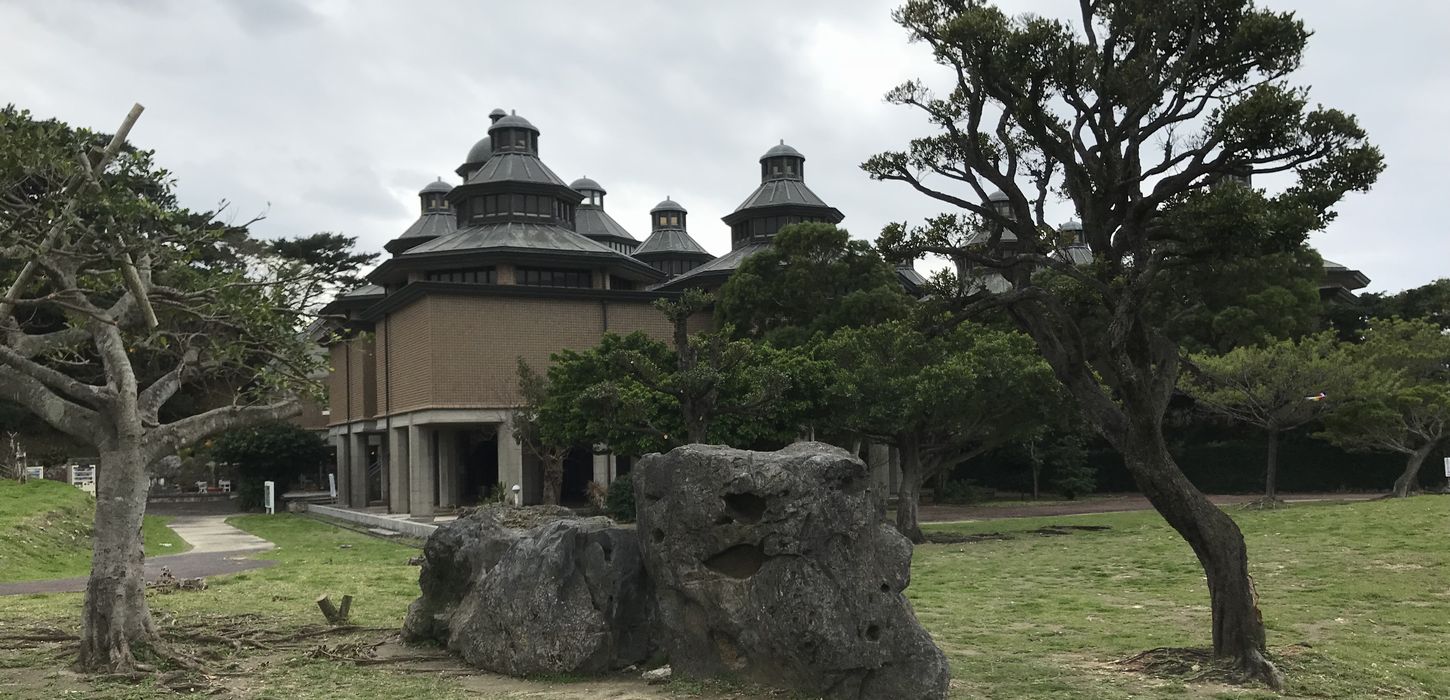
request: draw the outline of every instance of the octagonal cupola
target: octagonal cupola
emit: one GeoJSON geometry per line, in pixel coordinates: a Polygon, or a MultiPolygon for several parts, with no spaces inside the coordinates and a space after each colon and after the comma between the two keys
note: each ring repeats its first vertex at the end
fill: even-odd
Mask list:
{"type": "Polygon", "coordinates": [[[687,229],[686,221],[687,211],[684,207],[668,197],[651,209],[651,231],[657,231],[663,229],[687,229]]]}
{"type": "Polygon", "coordinates": [[[639,246],[639,241],[604,210],[604,197],[607,191],[598,182],[586,176],[573,181],[568,187],[583,197],[575,209],[575,231],[595,241],[621,253],[630,254],[639,246]]]}
{"type": "Polygon", "coordinates": [[[418,193],[420,201],[420,216],[401,235],[385,244],[385,250],[395,255],[400,254],[414,247],[452,233],[456,230],[455,213],[446,196],[455,188],[439,178],[424,186],[418,193]]]}
{"type": "MultiPolygon", "coordinates": [[[[485,163],[492,156],[492,139],[488,136],[484,136],[471,147],[463,163],[454,171],[465,181],[485,163]]],[[[508,114],[501,109],[494,109],[489,115],[491,124],[496,123],[508,114]]]]}
{"type": "Polygon", "coordinates": [[[803,169],[805,157],[798,151],[781,140],[778,145],[772,147],[760,158],[762,182],[779,179],[796,180],[803,180],[803,169]]]}
{"type": "Polygon", "coordinates": [[[521,153],[537,156],[539,130],[526,119],[514,113],[494,121],[489,130],[493,154],[508,153],[521,153]]]}

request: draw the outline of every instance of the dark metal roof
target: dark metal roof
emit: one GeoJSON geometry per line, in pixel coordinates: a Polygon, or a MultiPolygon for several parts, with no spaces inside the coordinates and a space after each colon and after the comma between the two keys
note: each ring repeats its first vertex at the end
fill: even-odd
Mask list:
{"type": "Polygon", "coordinates": [[[792,156],[804,159],[805,157],[798,151],[792,147],[785,144],[782,140],[779,144],[770,148],[765,154],[761,156],[760,160],[764,160],[768,158],[783,156],[792,156]]]}
{"type": "Polygon", "coordinates": [[[581,204],[575,210],[575,231],[580,234],[593,239],[605,238],[638,243],[638,239],[631,234],[600,207],[587,204],[581,204]]]}
{"type": "Polygon", "coordinates": [[[646,256],[653,257],[667,257],[671,255],[676,255],[684,257],[714,257],[701,246],[683,229],[678,228],[656,230],[632,253],[636,257],[646,256]]]}
{"type": "Polygon", "coordinates": [[[564,182],[535,155],[518,152],[504,152],[494,156],[469,178],[467,184],[510,181],[557,185],[561,187],[567,187],[564,182]]]}
{"type": "Polygon", "coordinates": [[[397,254],[414,242],[434,239],[452,234],[456,229],[456,214],[450,210],[432,210],[424,213],[397,238],[385,244],[385,250],[397,254]]]}
{"type": "Polygon", "coordinates": [[[438,238],[411,249],[403,257],[499,248],[596,255],[632,261],[628,257],[573,231],[550,224],[536,223],[501,222],[472,225],[458,230],[450,235],[438,238]]]}
{"type": "Polygon", "coordinates": [[[502,108],[496,108],[489,113],[490,119],[496,121],[508,115],[502,108]]]}
{"type": "Polygon", "coordinates": [[[438,193],[445,193],[449,192],[453,189],[453,185],[442,181],[441,177],[437,180],[430,183],[420,190],[419,194],[438,193]]]}
{"type": "Polygon", "coordinates": [[[724,255],[654,287],[658,290],[679,290],[695,286],[706,286],[721,282],[736,270],[744,260],[757,253],[770,247],[770,241],[759,241],[746,244],[724,255]]]}
{"type": "Polygon", "coordinates": [[[896,265],[895,270],[904,288],[909,292],[913,294],[919,294],[921,289],[926,283],[926,278],[916,271],[913,264],[909,262],[896,265]]]}
{"type": "Polygon", "coordinates": [[[654,208],[650,210],[651,214],[662,212],[673,211],[684,213],[688,213],[684,207],[678,203],[667,197],[666,199],[657,204],[654,208]]]}
{"type": "Polygon", "coordinates": [[[1326,275],[1326,279],[1321,285],[1321,289],[1337,287],[1349,290],[1355,290],[1360,289],[1368,285],[1370,280],[1365,274],[1360,271],[1323,258],[1322,265],[1326,275]]]}
{"type": "Polygon", "coordinates": [[[1060,225],[1059,230],[1064,231],[1080,232],[1083,231],[1083,226],[1081,222],[1075,219],[1071,219],[1060,225]]]}
{"type": "Polygon", "coordinates": [[[526,119],[515,114],[502,117],[491,125],[489,129],[490,133],[496,129],[509,128],[521,128],[534,131],[536,133],[540,131],[526,119]]]}
{"type": "Polygon", "coordinates": [[[569,184],[570,188],[580,192],[589,191],[596,191],[607,194],[607,191],[596,181],[587,177],[582,177],[569,184]]]}
{"type": "Polygon", "coordinates": [[[1000,190],[992,192],[988,197],[988,201],[1008,201],[1010,198],[1006,193],[1000,190]]]}
{"type": "Polygon", "coordinates": [[[385,289],[381,286],[370,284],[366,284],[343,293],[341,297],[353,298],[375,296],[381,296],[385,294],[385,289]]]}
{"type": "Polygon", "coordinates": [[[473,145],[469,151],[464,164],[480,164],[488,160],[492,156],[491,137],[485,136],[473,145]]]}
{"type": "Polygon", "coordinates": [[[763,182],[735,209],[735,213],[751,209],[776,206],[802,206],[829,209],[837,215],[837,221],[844,217],[838,211],[831,207],[807,187],[802,180],[777,179],[763,182]]]}

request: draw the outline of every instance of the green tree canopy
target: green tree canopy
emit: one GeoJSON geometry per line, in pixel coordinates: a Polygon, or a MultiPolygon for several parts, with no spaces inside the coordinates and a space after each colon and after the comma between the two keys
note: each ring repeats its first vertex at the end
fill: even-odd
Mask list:
{"type": "Polygon", "coordinates": [[[722,326],[732,326],[741,336],[768,340],[778,346],[798,346],[820,331],[828,333],[842,327],[867,325],[901,317],[910,307],[910,299],[905,293],[893,267],[882,259],[868,242],[851,239],[846,230],[827,223],[804,223],[785,226],[773,237],[771,246],[746,259],[721,289],[715,315],[722,326]]]}
{"type": "Polygon", "coordinates": [[[1297,340],[1283,340],[1264,346],[1243,346],[1220,355],[1204,354],[1194,355],[1182,388],[1206,410],[1264,430],[1268,440],[1265,489],[1265,502],[1271,505],[1277,501],[1277,472],[1279,439],[1281,434],[1319,419],[1350,397],[1357,379],[1354,375],[1356,366],[1346,361],[1332,333],[1322,333],[1297,340]]]}
{"type": "Polygon", "coordinates": [[[927,333],[914,321],[900,320],[871,326],[841,329],[815,347],[816,356],[836,367],[831,377],[831,392],[837,416],[847,429],[896,445],[901,450],[903,479],[897,506],[897,527],[915,542],[925,541],[915,517],[922,483],[940,470],[1039,429],[1047,421],[1050,408],[1061,405],[1049,367],[1040,359],[1027,336],[1016,332],[1003,332],[965,323],[940,334],[927,333]]]}
{"type": "Polygon", "coordinates": [[[1392,494],[1402,498],[1418,488],[1417,478],[1424,460],[1450,432],[1450,335],[1429,320],[1376,319],[1364,333],[1362,342],[1347,348],[1348,354],[1360,368],[1361,378],[1349,400],[1326,418],[1326,427],[1321,436],[1338,446],[1352,450],[1397,452],[1406,456],[1406,468],[1394,485],[1392,494]]]}
{"type": "Polygon", "coordinates": [[[1180,346],[1171,329],[1176,272],[1272,253],[1293,252],[1334,217],[1333,207],[1349,192],[1368,190],[1382,168],[1382,158],[1352,115],[1317,104],[1288,77],[1299,67],[1311,32],[1293,14],[1260,8],[1251,0],[1101,0],[1079,3],[1071,21],[1035,14],[1009,15],[986,0],[908,0],[894,15],[916,41],[926,43],[951,87],[938,94],[923,81],[910,81],[888,93],[887,100],[921,111],[935,132],[867,160],[863,167],[876,179],[899,182],[953,209],[923,226],[885,230],[877,244],[892,255],[940,254],[958,263],[965,274],[1001,283],[962,285],[958,318],[997,306],[1031,337],[1095,430],[1119,452],[1144,495],[1190,545],[1205,569],[1212,604],[1214,655],[1279,688],[1283,677],[1265,657],[1265,631],[1248,570],[1246,545],[1236,524],[1190,485],[1167,449],[1161,426],[1180,374],[1180,346]],[[1292,183],[1263,206],[1223,207],[1227,197],[1264,197],[1242,180],[1274,173],[1292,173],[1292,183]],[[1058,199],[1071,202],[1083,226],[1073,242],[1046,220],[1047,204],[1058,199]]]}
{"type": "Polygon", "coordinates": [[[305,471],[312,470],[328,458],[326,443],[316,434],[291,423],[275,422],[223,433],[213,441],[210,456],[214,461],[231,463],[237,466],[239,478],[238,486],[240,505],[244,508],[260,508],[263,504],[264,482],[270,480],[276,482],[278,498],[305,471]]]}

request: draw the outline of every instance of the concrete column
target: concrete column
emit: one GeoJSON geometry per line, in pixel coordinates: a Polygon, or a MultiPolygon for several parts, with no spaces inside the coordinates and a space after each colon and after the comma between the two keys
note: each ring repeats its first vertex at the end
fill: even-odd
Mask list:
{"type": "Polygon", "coordinates": [[[437,433],[438,437],[437,457],[438,471],[437,484],[438,498],[437,502],[439,506],[444,508],[456,506],[457,502],[455,494],[456,486],[459,480],[458,475],[459,466],[458,431],[450,429],[439,429],[437,433]]]}
{"type": "Polygon", "coordinates": [[[351,507],[357,509],[365,508],[368,504],[367,461],[367,436],[361,432],[349,435],[349,498],[351,507]]]}
{"type": "Polygon", "coordinates": [[[510,421],[498,424],[497,442],[498,466],[499,480],[503,483],[507,494],[512,496],[512,490],[515,485],[523,486],[523,452],[521,444],[514,438],[510,421]]]}
{"type": "Polygon", "coordinates": [[[436,496],[434,473],[436,462],[433,445],[434,430],[420,426],[410,426],[408,430],[409,457],[409,512],[414,519],[431,519],[434,514],[434,505],[436,496]]]}
{"type": "Polygon", "coordinates": [[[389,435],[389,510],[393,513],[409,513],[409,430],[405,428],[393,428],[389,435]]]}
{"type": "Polygon", "coordinates": [[[334,436],[333,440],[335,447],[335,460],[334,471],[337,488],[337,504],[343,507],[350,507],[349,474],[349,453],[350,443],[347,434],[334,436]]]}
{"type": "Polygon", "coordinates": [[[610,455],[606,454],[593,454],[593,481],[606,486],[610,480],[610,455]]]}

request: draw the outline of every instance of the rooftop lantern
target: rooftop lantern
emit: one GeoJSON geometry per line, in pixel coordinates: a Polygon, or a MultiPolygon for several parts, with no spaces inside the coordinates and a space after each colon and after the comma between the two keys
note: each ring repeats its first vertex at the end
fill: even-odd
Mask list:
{"type": "Polygon", "coordinates": [[[515,113],[500,118],[491,125],[489,135],[492,142],[492,150],[493,154],[520,153],[537,156],[539,130],[527,120],[515,113]]]}
{"type": "Polygon", "coordinates": [[[760,158],[762,182],[773,180],[803,180],[803,167],[805,158],[799,151],[787,145],[781,140],[779,144],[771,148],[760,158]]]}
{"type": "MultiPolygon", "coordinates": [[[[454,171],[465,181],[485,163],[492,155],[491,137],[485,136],[473,145],[467,155],[464,163],[454,171]]],[[[489,115],[490,123],[494,124],[507,115],[502,109],[494,109],[489,115]]]]}
{"type": "Polygon", "coordinates": [[[443,182],[440,176],[435,182],[427,184],[419,193],[421,204],[421,209],[424,214],[449,211],[450,206],[445,196],[454,188],[447,183],[443,182]]]}
{"type": "Polygon", "coordinates": [[[1063,245],[1074,245],[1082,242],[1083,225],[1078,220],[1072,219],[1060,225],[1059,228],[1060,237],[1063,245]]]}
{"type": "Polygon", "coordinates": [[[1006,193],[998,189],[989,195],[987,204],[996,214],[1004,218],[1013,219],[1012,206],[1011,201],[1006,193]]]}
{"type": "Polygon", "coordinates": [[[668,197],[655,206],[651,211],[652,232],[664,229],[674,229],[685,230],[687,211],[684,207],[668,197]]]}
{"type": "Polygon", "coordinates": [[[606,191],[597,181],[584,176],[571,183],[570,188],[585,196],[578,206],[594,206],[603,209],[603,201],[606,191]]]}

